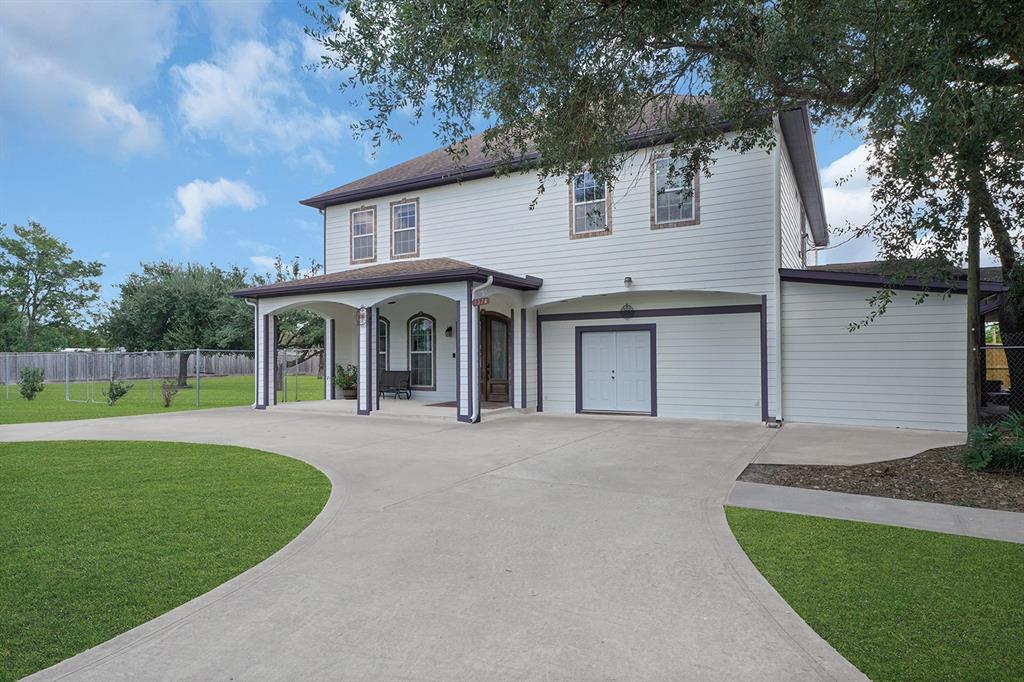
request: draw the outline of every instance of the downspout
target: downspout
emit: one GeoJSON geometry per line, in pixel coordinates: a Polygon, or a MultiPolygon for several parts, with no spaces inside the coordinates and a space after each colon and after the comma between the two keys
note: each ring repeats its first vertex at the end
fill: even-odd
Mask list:
{"type": "MultiPolygon", "coordinates": [[[[775,293],[775,304],[773,313],[775,330],[775,349],[774,358],[776,382],[775,387],[776,407],[773,427],[783,424],[783,350],[782,317],[781,313],[782,301],[782,287],[780,271],[782,258],[782,185],[781,181],[782,167],[783,139],[779,139],[773,150],[775,159],[774,178],[775,189],[774,196],[774,239],[775,247],[774,252],[773,285],[775,293]]],[[[775,121],[776,134],[778,138],[784,137],[777,115],[775,121]]]]}
{"type": "MultiPolygon", "coordinates": [[[[479,420],[480,414],[479,365],[479,347],[469,349],[470,353],[470,389],[474,398],[471,405],[470,422],[475,423],[479,420]]],[[[471,290],[470,308],[469,312],[471,337],[477,346],[479,346],[479,314],[478,307],[473,305],[473,301],[481,291],[485,290],[493,284],[493,276],[489,275],[483,283],[471,290]]]]}
{"type": "Polygon", "coordinates": [[[254,403],[250,406],[255,409],[258,404],[258,398],[259,388],[258,384],[259,370],[260,365],[259,361],[259,315],[258,300],[255,301],[251,299],[244,298],[245,303],[253,307],[254,315],[254,366],[256,370],[256,377],[254,377],[254,403]]]}

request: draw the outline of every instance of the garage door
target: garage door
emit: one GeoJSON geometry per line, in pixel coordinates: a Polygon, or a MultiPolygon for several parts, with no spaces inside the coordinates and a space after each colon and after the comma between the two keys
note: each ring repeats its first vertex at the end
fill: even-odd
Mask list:
{"type": "Polygon", "coordinates": [[[652,414],[651,332],[646,330],[624,331],[582,331],[580,340],[581,354],[581,407],[583,411],[639,413],[652,414]]]}

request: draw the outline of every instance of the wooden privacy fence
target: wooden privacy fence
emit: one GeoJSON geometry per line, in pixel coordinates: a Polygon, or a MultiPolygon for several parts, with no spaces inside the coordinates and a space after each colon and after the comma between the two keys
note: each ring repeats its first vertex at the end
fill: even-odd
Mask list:
{"type": "MultiPolygon", "coordinates": [[[[196,376],[196,363],[198,358],[200,376],[253,376],[255,371],[253,351],[227,351],[200,349],[142,352],[100,352],[0,353],[0,374],[5,385],[17,383],[21,370],[27,367],[42,368],[47,383],[107,381],[111,379],[128,380],[177,378],[182,361],[186,366],[186,374],[190,377],[196,376]]],[[[288,373],[322,376],[321,352],[314,348],[312,356],[287,368],[288,373]]],[[[289,363],[293,362],[303,349],[288,349],[289,363]]]]}

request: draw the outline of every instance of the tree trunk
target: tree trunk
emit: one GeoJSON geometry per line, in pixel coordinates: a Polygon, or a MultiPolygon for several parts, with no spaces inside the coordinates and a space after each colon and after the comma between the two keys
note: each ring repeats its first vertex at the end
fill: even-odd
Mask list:
{"type": "Polygon", "coordinates": [[[177,385],[180,388],[188,388],[188,361],[191,353],[185,352],[179,352],[178,355],[179,364],[178,368],[177,385]]]}
{"type": "Polygon", "coordinates": [[[966,379],[967,421],[968,430],[975,428],[979,422],[979,413],[981,384],[978,333],[979,308],[980,220],[980,212],[973,200],[967,214],[968,244],[967,301],[967,375],[966,379]]]}

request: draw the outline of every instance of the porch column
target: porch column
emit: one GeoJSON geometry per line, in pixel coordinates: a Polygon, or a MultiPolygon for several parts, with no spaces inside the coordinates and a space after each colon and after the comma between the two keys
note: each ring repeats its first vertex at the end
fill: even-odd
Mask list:
{"type": "Polygon", "coordinates": [[[380,313],[380,308],[375,306],[372,311],[370,330],[371,362],[371,372],[370,377],[372,401],[374,410],[380,410],[380,399],[378,387],[380,369],[378,366],[378,362],[380,354],[379,349],[379,336],[378,332],[380,313]]]}
{"type": "Polygon", "coordinates": [[[335,356],[335,319],[325,319],[324,348],[323,358],[324,366],[325,400],[331,400],[335,399],[336,389],[334,381],[336,365],[335,356]]]}
{"type": "Polygon", "coordinates": [[[255,347],[254,356],[255,386],[255,400],[254,405],[255,409],[266,409],[268,402],[268,388],[269,384],[268,369],[270,365],[269,354],[269,315],[262,315],[257,304],[255,311],[255,347]]]}
{"type": "Polygon", "coordinates": [[[266,325],[268,338],[267,343],[269,356],[268,361],[267,373],[268,379],[268,405],[277,405],[278,353],[276,329],[276,316],[271,314],[266,316],[266,325]]]}
{"type": "Polygon", "coordinates": [[[472,364],[472,323],[473,319],[471,295],[472,284],[467,281],[466,292],[463,299],[456,302],[456,330],[457,416],[458,422],[471,423],[473,414],[472,405],[474,389],[472,364]]]}
{"type": "Polygon", "coordinates": [[[362,415],[369,415],[373,406],[372,382],[373,365],[371,321],[372,311],[365,307],[361,307],[358,312],[358,359],[357,388],[357,414],[362,415]]]}

